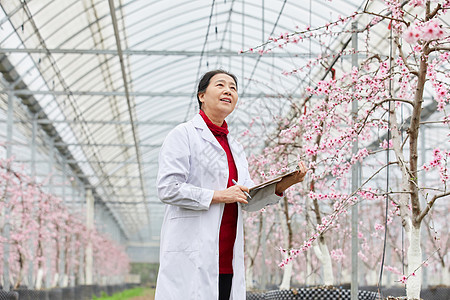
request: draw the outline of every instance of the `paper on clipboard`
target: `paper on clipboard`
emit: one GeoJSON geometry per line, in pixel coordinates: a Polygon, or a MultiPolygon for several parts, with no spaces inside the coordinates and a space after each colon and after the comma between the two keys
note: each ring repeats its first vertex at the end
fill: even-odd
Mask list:
{"type": "Polygon", "coordinates": [[[253,192],[260,189],[265,187],[276,182],[278,182],[282,180],[285,177],[292,175],[299,170],[298,169],[297,167],[295,170],[285,173],[274,178],[266,181],[257,185],[253,186],[254,187],[249,188],[249,192],[253,192]]]}

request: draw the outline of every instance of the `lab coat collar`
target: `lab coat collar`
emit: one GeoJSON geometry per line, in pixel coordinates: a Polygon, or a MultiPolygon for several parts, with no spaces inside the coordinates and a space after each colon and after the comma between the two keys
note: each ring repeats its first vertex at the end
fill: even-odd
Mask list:
{"type": "Polygon", "coordinates": [[[196,114],[192,120],[192,122],[195,128],[203,130],[201,134],[202,138],[206,140],[218,148],[223,150],[222,146],[219,143],[207,126],[207,125],[203,119],[200,114],[196,114]]]}

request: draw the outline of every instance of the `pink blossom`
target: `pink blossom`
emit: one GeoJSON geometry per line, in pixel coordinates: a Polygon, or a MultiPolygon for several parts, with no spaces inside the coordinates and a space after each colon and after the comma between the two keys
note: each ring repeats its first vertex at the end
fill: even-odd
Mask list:
{"type": "Polygon", "coordinates": [[[423,7],[425,3],[425,1],[423,0],[412,0],[407,3],[410,5],[416,7],[423,7]]]}
{"type": "Polygon", "coordinates": [[[405,30],[402,36],[405,40],[407,42],[411,44],[416,43],[419,39],[421,35],[421,33],[420,29],[413,25],[411,25],[405,30]]]}
{"type": "Polygon", "coordinates": [[[428,41],[441,38],[444,34],[444,31],[436,20],[431,20],[429,21],[423,25],[422,30],[422,38],[423,40],[428,41]]]}
{"type": "Polygon", "coordinates": [[[402,282],[400,283],[406,284],[407,283],[407,279],[409,279],[404,275],[402,275],[399,280],[399,282],[402,282]]]}

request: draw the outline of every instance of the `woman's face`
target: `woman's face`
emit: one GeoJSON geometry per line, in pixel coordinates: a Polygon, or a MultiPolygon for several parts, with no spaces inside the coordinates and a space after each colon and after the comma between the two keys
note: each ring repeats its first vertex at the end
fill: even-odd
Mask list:
{"type": "Polygon", "coordinates": [[[199,94],[199,98],[202,103],[202,110],[209,116],[223,119],[231,113],[234,109],[237,103],[238,97],[236,84],[232,77],[226,74],[219,73],[215,75],[211,78],[208,86],[205,92],[199,94]]]}

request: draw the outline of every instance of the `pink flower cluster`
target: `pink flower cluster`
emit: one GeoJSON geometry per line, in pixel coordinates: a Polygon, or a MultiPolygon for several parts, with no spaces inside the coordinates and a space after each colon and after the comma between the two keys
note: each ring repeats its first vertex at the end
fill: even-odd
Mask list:
{"type": "Polygon", "coordinates": [[[408,279],[408,277],[404,275],[402,275],[399,279],[398,281],[404,284],[406,284],[408,279]]]}
{"type": "Polygon", "coordinates": [[[387,149],[392,149],[393,145],[393,143],[392,139],[388,141],[390,142],[388,143],[386,139],[381,142],[383,143],[380,143],[380,147],[386,150],[387,149]]]}
{"type": "Polygon", "coordinates": [[[338,262],[339,262],[343,261],[346,256],[341,248],[337,248],[339,249],[334,249],[330,251],[331,258],[338,262]]]}
{"type": "Polygon", "coordinates": [[[439,55],[439,59],[434,59],[431,64],[428,65],[427,73],[427,77],[428,77],[431,83],[435,93],[436,97],[436,102],[438,103],[437,110],[442,111],[447,104],[450,103],[450,92],[448,88],[448,85],[444,85],[443,81],[439,79],[437,75],[436,68],[442,64],[449,61],[450,57],[450,52],[444,52],[439,55]]]}
{"type": "Polygon", "coordinates": [[[408,2],[408,5],[415,7],[423,7],[425,5],[425,1],[423,0],[412,0],[408,2]]]}
{"type": "MultiPolygon", "coordinates": [[[[0,159],[0,194],[8,201],[0,201],[0,211],[8,207],[10,211],[9,215],[10,219],[11,233],[8,240],[2,237],[0,241],[11,243],[9,260],[10,272],[15,286],[20,285],[24,272],[31,261],[34,273],[41,269],[46,273],[50,273],[69,276],[68,272],[78,273],[80,262],[80,254],[84,252],[88,244],[92,244],[94,252],[94,264],[96,272],[104,276],[119,275],[127,275],[129,267],[129,261],[125,249],[98,231],[87,229],[84,218],[77,215],[68,209],[61,199],[45,191],[41,185],[36,183],[34,179],[23,173],[21,167],[15,167],[12,160],[0,159]],[[65,267],[61,271],[61,253],[65,253],[64,258],[65,267]]],[[[0,268],[3,268],[3,254],[0,250],[0,268]]]]}
{"type": "Polygon", "coordinates": [[[449,179],[449,171],[447,167],[447,161],[450,157],[450,151],[445,151],[447,150],[442,151],[438,148],[437,148],[433,150],[433,160],[422,166],[425,171],[429,171],[434,168],[439,168],[439,172],[441,180],[441,182],[445,184],[449,179]]]}
{"type": "Polygon", "coordinates": [[[408,278],[412,276],[413,277],[417,275],[414,272],[409,275],[408,276],[404,275],[401,276],[398,281],[404,284],[406,284],[408,279],[408,278]]]}
{"type": "Polygon", "coordinates": [[[413,44],[420,40],[427,41],[436,40],[442,38],[445,34],[445,33],[441,25],[435,20],[430,20],[430,21],[423,23],[416,22],[412,24],[403,32],[403,37],[407,43],[413,44]]]}

